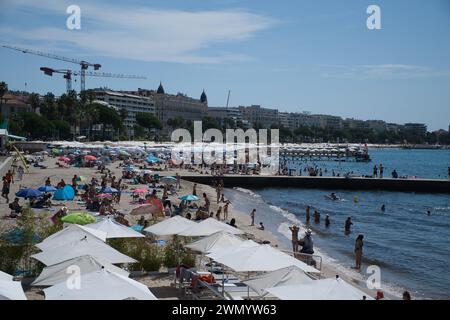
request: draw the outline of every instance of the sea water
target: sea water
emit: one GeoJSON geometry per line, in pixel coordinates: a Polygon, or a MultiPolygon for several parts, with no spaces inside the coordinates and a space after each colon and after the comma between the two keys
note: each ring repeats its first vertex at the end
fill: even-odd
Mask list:
{"type": "MultiPolygon", "coordinates": [[[[362,281],[369,275],[364,273],[369,265],[380,266],[382,290],[399,298],[404,289],[410,291],[414,298],[450,299],[450,196],[446,194],[433,194],[378,191],[361,191],[271,188],[252,190],[236,188],[225,193],[237,210],[250,213],[251,209],[256,208],[255,223],[263,222],[266,228],[287,246],[291,246],[289,226],[296,224],[300,225],[302,235],[307,227],[312,229],[316,252],[322,256],[325,263],[331,264],[339,273],[346,273],[362,281]],[[351,268],[354,264],[354,243],[358,234],[364,234],[363,269],[359,272],[351,268]],[[348,235],[344,235],[344,223],[348,216],[353,220],[352,232],[348,235]],[[310,226],[305,224],[305,205],[312,206],[310,226]],[[315,225],[312,215],[315,208],[321,213],[321,222],[315,225]],[[342,200],[332,201],[325,197],[334,191],[342,200]],[[325,228],[324,221],[326,213],[330,216],[331,224],[329,228],[325,228]],[[380,207],[384,204],[387,209],[383,212],[380,207]]],[[[375,150],[370,156],[388,167],[395,167],[400,174],[431,178],[444,178],[450,165],[450,150],[375,150]]],[[[356,168],[373,167],[374,162],[368,164],[354,163],[356,168]]]]}

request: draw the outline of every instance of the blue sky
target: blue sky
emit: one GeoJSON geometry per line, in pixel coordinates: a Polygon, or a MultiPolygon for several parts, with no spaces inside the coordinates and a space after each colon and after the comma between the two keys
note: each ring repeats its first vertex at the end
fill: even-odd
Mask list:
{"type": "MultiPolygon", "coordinates": [[[[445,0],[349,0],[343,1],[323,0],[315,1],[293,0],[225,0],[103,1],[1,0],[0,5],[0,42],[59,54],[102,64],[102,72],[144,75],[148,80],[131,80],[104,78],[87,78],[87,87],[107,86],[114,89],[156,88],[161,80],[167,92],[182,92],[198,98],[203,88],[207,91],[210,106],[225,106],[228,93],[231,89],[230,106],[256,104],[293,112],[308,111],[364,119],[381,119],[391,122],[426,122],[430,129],[448,128],[450,121],[450,2],[445,0]],[[66,7],[75,3],[81,7],[81,30],[67,30],[66,25],[66,7]],[[367,6],[375,4],[381,8],[382,30],[368,30],[366,26],[367,6]]],[[[59,94],[65,91],[65,84],[61,76],[47,77],[38,70],[42,66],[79,69],[74,65],[0,48],[0,80],[6,81],[11,89],[24,89],[44,93],[51,91],[59,94]]]]}

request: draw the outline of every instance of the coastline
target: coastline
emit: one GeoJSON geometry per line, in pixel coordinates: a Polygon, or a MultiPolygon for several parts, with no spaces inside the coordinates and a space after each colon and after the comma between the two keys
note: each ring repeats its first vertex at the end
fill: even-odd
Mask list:
{"type": "MultiPolygon", "coordinates": [[[[37,187],[43,184],[47,177],[51,177],[53,182],[58,182],[54,179],[63,179],[68,183],[74,174],[83,176],[88,180],[94,176],[98,176],[98,171],[94,168],[77,168],[73,167],[63,168],[58,168],[56,164],[57,162],[55,158],[47,158],[44,162],[48,169],[43,169],[30,167],[30,173],[24,175],[22,181],[16,181],[11,186],[11,196],[22,187],[37,187]]],[[[268,225],[265,230],[260,230],[255,226],[250,226],[250,221],[249,211],[243,210],[244,204],[239,202],[232,202],[229,208],[229,219],[235,218],[237,226],[252,237],[257,241],[269,241],[271,245],[281,250],[290,251],[289,240],[280,239],[281,233],[271,230],[268,225]]],[[[324,259],[322,267],[322,273],[323,277],[334,277],[337,273],[345,280],[373,297],[377,294],[375,290],[368,290],[363,279],[348,274],[339,269],[339,265],[331,262],[327,257],[323,255],[324,259]]],[[[216,192],[211,186],[204,184],[197,184],[197,194],[201,195],[204,191],[210,199],[211,203],[210,211],[216,212],[218,207],[224,204],[216,202],[216,192]]],[[[157,277],[145,277],[139,280],[150,287],[167,288],[171,286],[171,277],[166,277],[161,279],[157,277]]],[[[65,201],[63,202],[57,202],[50,212],[46,213],[48,217],[62,206],[66,206],[71,210],[83,210],[83,206],[76,201],[65,201]]],[[[117,207],[120,211],[128,213],[132,208],[130,193],[125,192],[121,201],[117,207]]],[[[191,193],[194,183],[189,181],[182,180],[180,194],[191,193]]],[[[30,299],[43,299],[41,295],[37,294],[37,290],[34,288],[26,292],[30,299]]],[[[116,163],[112,163],[107,166],[116,176],[120,176],[121,170],[116,163]]],[[[2,219],[0,222],[0,228],[13,226],[15,221],[10,219],[2,219]]],[[[183,174],[184,170],[170,169],[166,171],[157,171],[161,175],[172,175],[176,172],[183,174]]],[[[5,214],[10,211],[3,199],[0,203],[0,209],[5,214]]],[[[127,215],[126,217],[131,224],[136,223],[139,217],[127,215]]],[[[252,201],[251,196],[246,201],[247,205],[251,205],[252,201]]],[[[320,248],[316,248],[316,254],[322,255],[320,248]]],[[[255,221],[257,226],[260,220],[257,217],[255,221]]],[[[299,225],[304,229],[303,223],[299,225]]],[[[233,189],[226,189],[227,192],[233,189]]],[[[267,202],[265,205],[270,206],[267,202]]]]}

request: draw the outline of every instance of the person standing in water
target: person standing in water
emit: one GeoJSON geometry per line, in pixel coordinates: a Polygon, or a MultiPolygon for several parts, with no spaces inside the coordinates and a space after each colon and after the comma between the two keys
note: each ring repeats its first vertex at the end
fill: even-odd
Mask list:
{"type": "Polygon", "coordinates": [[[316,209],[314,212],[314,222],[316,223],[320,223],[320,214],[316,209]]]}
{"type": "Polygon", "coordinates": [[[293,252],[298,252],[298,233],[300,229],[298,226],[294,225],[291,227],[289,227],[289,228],[292,233],[292,240],[293,252]]]}
{"type": "Polygon", "coordinates": [[[383,178],[383,175],[384,169],[382,164],[380,164],[379,167],[379,177],[382,178],[383,178]]]}
{"type": "Polygon", "coordinates": [[[357,238],[355,242],[355,250],[354,248],[355,256],[355,269],[356,269],[360,270],[361,268],[362,261],[363,247],[363,239],[364,237],[361,233],[357,238]]]}
{"type": "Polygon", "coordinates": [[[251,226],[254,226],[255,216],[256,212],[256,208],[255,210],[254,208],[250,214],[251,220],[251,226]]]}
{"type": "Polygon", "coordinates": [[[310,207],[308,204],[306,207],[306,214],[305,212],[306,219],[306,223],[309,224],[310,220],[310,207]]]}
{"type": "Polygon", "coordinates": [[[329,227],[331,223],[330,219],[329,214],[327,214],[325,220],[325,227],[327,228],[329,227]]]}
{"type": "Polygon", "coordinates": [[[352,219],[351,221],[351,217],[350,218],[349,216],[345,222],[345,234],[347,235],[351,233],[351,227],[353,224],[352,219]]]}
{"type": "Polygon", "coordinates": [[[378,176],[378,169],[376,164],[373,169],[373,176],[374,178],[378,176]]]}
{"type": "Polygon", "coordinates": [[[381,211],[384,212],[385,212],[386,208],[384,203],[381,207],[381,211]]]}

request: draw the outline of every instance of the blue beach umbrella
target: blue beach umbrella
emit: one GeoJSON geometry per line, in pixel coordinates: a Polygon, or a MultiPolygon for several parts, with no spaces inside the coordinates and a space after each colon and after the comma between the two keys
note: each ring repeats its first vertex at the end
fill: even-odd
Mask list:
{"type": "Polygon", "coordinates": [[[167,176],[165,178],[164,176],[161,180],[163,183],[167,184],[171,184],[176,183],[177,179],[171,176],[167,176]]]}
{"type": "Polygon", "coordinates": [[[161,162],[161,159],[158,158],[152,155],[151,155],[147,157],[146,160],[148,163],[152,164],[156,163],[161,162]]]}
{"type": "Polygon", "coordinates": [[[41,191],[34,189],[30,188],[26,188],[18,191],[15,195],[18,197],[27,198],[38,197],[42,196],[43,193],[41,191]]]}
{"type": "Polygon", "coordinates": [[[191,194],[186,194],[188,195],[184,195],[178,198],[181,200],[186,201],[198,201],[199,199],[199,197],[191,194]]]}
{"type": "Polygon", "coordinates": [[[120,192],[116,189],[111,187],[107,187],[103,189],[102,188],[101,193],[113,194],[111,193],[116,193],[120,192]]]}
{"type": "Polygon", "coordinates": [[[124,167],[123,170],[123,171],[128,172],[132,172],[136,169],[132,166],[126,166],[128,167],[124,167]]]}
{"type": "Polygon", "coordinates": [[[42,186],[38,188],[39,191],[44,192],[54,192],[58,190],[53,186],[42,186]]]}

